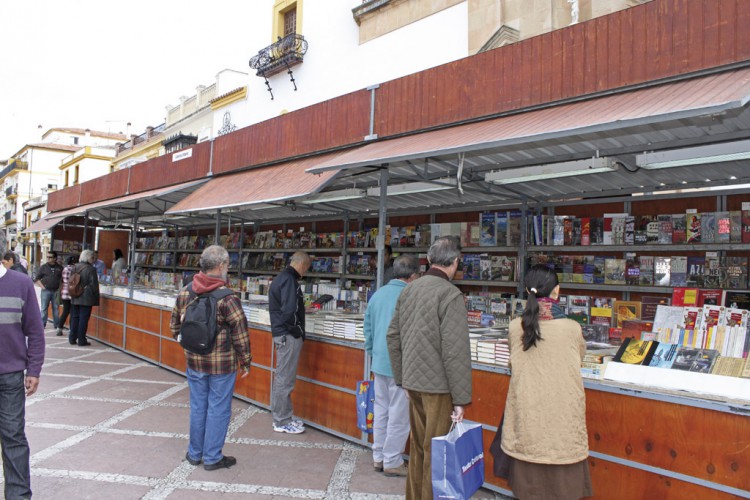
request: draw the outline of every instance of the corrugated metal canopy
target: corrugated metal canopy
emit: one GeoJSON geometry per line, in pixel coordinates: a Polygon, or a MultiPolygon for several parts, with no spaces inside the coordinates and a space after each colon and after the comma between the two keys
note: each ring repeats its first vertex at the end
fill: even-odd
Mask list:
{"type": "Polygon", "coordinates": [[[65,217],[43,217],[33,223],[27,228],[22,231],[23,235],[24,234],[34,233],[50,229],[59,223],[63,221],[65,217]]]}
{"type": "MultiPolygon", "coordinates": [[[[168,210],[167,214],[210,212],[226,208],[238,210],[244,207],[250,209],[255,205],[276,203],[282,205],[287,201],[318,192],[334,176],[336,172],[325,172],[318,175],[307,174],[306,170],[322,161],[333,160],[342,153],[334,153],[291,161],[275,165],[267,166],[215,178],[168,210]]],[[[275,205],[267,208],[277,208],[275,205]]]]}

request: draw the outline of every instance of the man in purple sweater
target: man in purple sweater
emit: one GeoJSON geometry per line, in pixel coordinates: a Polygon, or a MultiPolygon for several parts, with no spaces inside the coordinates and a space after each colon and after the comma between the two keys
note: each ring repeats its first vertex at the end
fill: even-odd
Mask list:
{"type": "Polygon", "coordinates": [[[25,434],[25,398],[36,392],[44,358],[45,344],[44,333],[34,286],[29,276],[14,271],[10,271],[0,265],[0,349],[0,438],[2,449],[5,499],[31,498],[30,477],[30,454],[29,447],[25,434]]]}

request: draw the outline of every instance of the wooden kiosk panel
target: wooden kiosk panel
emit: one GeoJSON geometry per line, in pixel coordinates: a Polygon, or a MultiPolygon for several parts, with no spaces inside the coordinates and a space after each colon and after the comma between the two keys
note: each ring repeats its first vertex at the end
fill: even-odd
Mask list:
{"type": "Polygon", "coordinates": [[[235,393],[265,405],[270,405],[271,383],[271,371],[256,367],[252,367],[249,375],[245,378],[240,378],[238,373],[235,389],[235,393]]]}
{"type": "Polygon", "coordinates": [[[270,368],[272,367],[272,337],[270,332],[253,328],[249,328],[248,331],[250,338],[252,358],[253,363],[270,368]]]}
{"type": "MultiPolygon", "coordinates": [[[[313,421],[323,426],[360,440],[361,433],[356,424],[356,398],[354,394],[347,393],[298,379],[295,386],[292,396],[295,414],[304,419],[313,421]]],[[[330,343],[325,345],[332,347],[330,343]]]]}
{"type": "Polygon", "coordinates": [[[162,310],[142,305],[138,305],[131,302],[127,304],[127,322],[128,326],[160,335],[161,321],[160,315],[162,310]]]}
{"type": "Polygon", "coordinates": [[[497,426],[500,419],[500,415],[504,414],[505,403],[510,377],[505,374],[486,371],[472,370],[472,404],[466,407],[466,419],[493,426],[497,426]]]}
{"type": "Polygon", "coordinates": [[[157,361],[160,359],[160,340],[158,336],[131,329],[126,327],[126,336],[125,349],[132,352],[140,355],[152,360],[157,361]]]}
{"type": "Polygon", "coordinates": [[[591,450],[616,457],[680,473],[750,491],[750,445],[750,419],[746,416],[646,399],[629,397],[601,391],[587,390],[587,425],[591,450]]]}
{"type": "Polygon", "coordinates": [[[108,343],[118,347],[123,348],[123,328],[122,324],[114,323],[101,318],[99,318],[97,322],[97,338],[108,343]]]}
{"type": "Polygon", "coordinates": [[[186,373],[186,361],[183,348],[175,341],[162,338],[160,339],[161,349],[161,364],[168,366],[182,373],[186,373]]]}
{"type": "Polygon", "coordinates": [[[298,371],[298,376],[312,379],[343,388],[354,390],[357,381],[363,379],[364,355],[365,350],[322,342],[307,340],[304,344],[300,357],[298,371]]]}
{"type": "Polygon", "coordinates": [[[100,299],[100,304],[98,308],[94,308],[92,314],[109,320],[122,323],[124,322],[125,301],[113,299],[102,296],[100,299]]]}
{"type": "Polygon", "coordinates": [[[160,311],[161,319],[161,332],[160,330],[161,335],[165,337],[172,338],[172,333],[170,327],[171,316],[171,312],[162,310],[160,311]]]}

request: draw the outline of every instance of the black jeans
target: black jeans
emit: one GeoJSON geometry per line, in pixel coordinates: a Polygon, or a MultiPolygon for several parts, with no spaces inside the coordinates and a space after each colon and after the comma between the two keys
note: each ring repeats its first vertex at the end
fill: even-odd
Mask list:
{"type": "Polygon", "coordinates": [[[0,374],[0,441],[2,445],[2,454],[5,483],[4,487],[5,499],[31,498],[30,477],[30,454],[28,442],[25,435],[25,377],[23,371],[0,374]]]}
{"type": "Polygon", "coordinates": [[[70,313],[71,307],[71,299],[63,299],[62,304],[63,308],[59,318],[58,328],[61,329],[63,328],[68,317],[70,313]]]}
{"type": "Polygon", "coordinates": [[[78,345],[85,345],[87,342],[86,334],[89,320],[92,310],[92,306],[76,305],[72,305],[71,308],[70,320],[69,341],[71,344],[78,343],[78,345]]]}

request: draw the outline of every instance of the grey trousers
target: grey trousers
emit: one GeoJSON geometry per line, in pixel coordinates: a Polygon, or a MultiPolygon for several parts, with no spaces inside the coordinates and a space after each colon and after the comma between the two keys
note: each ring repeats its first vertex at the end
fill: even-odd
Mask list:
{"type": "Polygon", "coordinates": [[[402,454],[405,448],[406,442],[410,432],[409,409],[409,403],[405,390],[397,386],[393,378],[375,373],[375,390],[373,436],[373,462],[382,462],[385,469],[397,468],[403,464],[402,454]]]}
{"type": "Polygon", "coordinates": [[[295,338],[290,335],[273,337],[276,355],[276,368],[273,379],[271,397],[271,408],[274,426],[282,426],[291,422],[293,414],[291,395],[295,385],[299,358],[303,342],[303,338],[295,338]]]}

